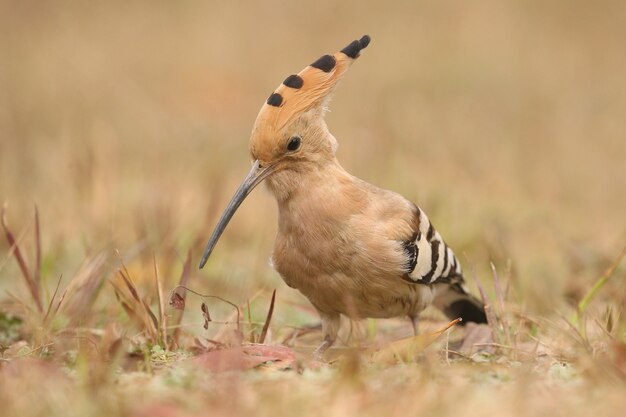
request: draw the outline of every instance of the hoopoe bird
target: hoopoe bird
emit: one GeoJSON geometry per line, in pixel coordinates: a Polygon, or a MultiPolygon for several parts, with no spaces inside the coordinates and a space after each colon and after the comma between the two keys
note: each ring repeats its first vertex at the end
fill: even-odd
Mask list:
{"type": "Polygon", "coordinates": [[[484,307],[466,288],[460,264],[452,250],[448,247],[423,210],[397,193],[376,187],[348,173],[340,164],[335,156],[338,144],[325,123],[324,114],[331,95],[339,81],[370,41],[370,37],[366,35],[332,55],[324,55],[298,73],[287,77],[264,103],[254,125],[249,145],[252,167],[223,213],[212,234],[200,263],[200,269],[204,266],[222,233],[235,212],[247,195],[263,180],[277,200],[279,213],[278,228],[271,263],[287,284],[307,297],[321,317],[323,341],[314,353],[318,357],[336,341],[342,315],[352,318],[384,318],[408,316],[417,335],[417,316],[429,305],[437,306],[451,319],[461,317],[463,322],[486,323],[484,307]]]}

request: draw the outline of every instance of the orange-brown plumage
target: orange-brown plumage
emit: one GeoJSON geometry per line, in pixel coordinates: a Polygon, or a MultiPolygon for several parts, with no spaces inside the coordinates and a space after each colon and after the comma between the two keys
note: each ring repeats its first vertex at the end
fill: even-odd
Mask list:
{"type": "Polygon", "coordinates": [[[345,171],[335,157],[337,142],[328,129],[323,117],[330,95],[351,64],[369,43],[369,37],[365,36],[333,55],[325,55],[296,75],[289,76],[270,96],[257,117],[250,140],[250,153],[254,162],[250,172],[233,198],[213,233],[201,262],[202,267],[233,213],[248,193],[264,179],[278,201],[279,225],[272,258],[273,265],[288,285],[301,291],[320,313],[325,338],[317,353],[323,352],[336,339],[340,315],[381,318],[408,315],[413,321],[428,304],[435,304],[450,316],[485,322],[485,316],[481,304],[465,290],[459,262],[421,209],[398,194],[366,183],[345,171]]]}

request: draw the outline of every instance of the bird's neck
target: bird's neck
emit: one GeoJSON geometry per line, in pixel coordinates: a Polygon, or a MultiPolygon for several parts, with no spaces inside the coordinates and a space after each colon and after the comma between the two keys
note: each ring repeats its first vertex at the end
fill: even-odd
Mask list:
{"type": "Polygon", "coordinates": [[[362,182],[347,172],[336,160],[331,163],[318,166],[315,170],[284,171],[282,176],[272,176],[272,181],[267,184],[277,200],[279,213],[279,234],[295,234],[304,238],[312,234],[318,237],[334,233],[339,230],[338,226],[343,223],[355,213],[362,212],[367,201],[367,190],[362,186],[362,182]]]}
{"type": "Polygon", "coordinates": [[[347,172],[339,163],[335,157],[322,163],[318,162],[312,163],[304,161],[300,162],[290,169],[275,173],[267,179],[267,184],[269,189],[275,197],[280,206],[288,205],[294,201],[306,196],[319,194],[319,198],[327,198],[336,193],[340,193],[342,187],[354,180],[354,177],[347,172]]]}

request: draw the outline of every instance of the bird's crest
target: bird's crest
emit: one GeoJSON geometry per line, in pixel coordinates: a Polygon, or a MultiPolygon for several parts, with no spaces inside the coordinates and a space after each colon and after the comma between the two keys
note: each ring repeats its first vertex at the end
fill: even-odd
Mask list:
{"type": "Polygon", "coordinates": [[[331,93],[338,82],[363,49],[367,47],[370,41],[370,37],[366,35],[359,40],[355,40],[340,51],[332,55],[324,55],[298,73],[287,77],[283,82],[269,97],[259,112],[255,125],[255,130],[263,130],[278,131],[292,120],[308,110],[318,107],[323,108],[331,93]]]}

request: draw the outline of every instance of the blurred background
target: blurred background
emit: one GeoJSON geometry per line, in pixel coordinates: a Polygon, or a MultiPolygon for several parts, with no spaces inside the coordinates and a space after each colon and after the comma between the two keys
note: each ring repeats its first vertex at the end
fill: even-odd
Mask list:
{"type": "MultiPolygon", "coordinates": [[[[241,206],[202,273],[195,268],[214,223],[248,169],[248,137],[257,113],[269,93],[288,75],[297,72],[324,53],[333,52],[367,33],[373,41],[345,78],[334,98],[326,121],[341,145],[337,156],[348,171],[376,185],[398,191],[421,206],[462,259],[466,272],[472,269],[490,291],[490,261],[505,275],[508,267],[521,304],[538,314],[556,310],[578,299],[618,254],[626,239],[626,3],[622,1],[502,1],[498,0],[365,2],[321,0],[305,4],[289,1],[244,2],[158,1],[116,2],[0,1],[0,200],[7,203],[7,218],[31,260],[34,203],[41,215],[44,279],[53,287],[59,276],[73,276],[85,260],[104,254],[103,278],[120,266],[114,250],[119,250],[137,280],[150,276],[153,252],[170,289],[176,283],[188,249],[193,252],[191,286],[242,303],[260,290],[278,289],[279,299],[307,305],[267,264],[276,228],[276,208],[272,196],[260,188],[241,206]]],[[[0,238],[0,286],[23,295],[17,264],[8,255],[9,246],[0,238]]],[[[615,280],[609,292],[623,291],[621,280],[615,280]]],[[[276,321],[292,322],[279,307],[276,321]]]]}

